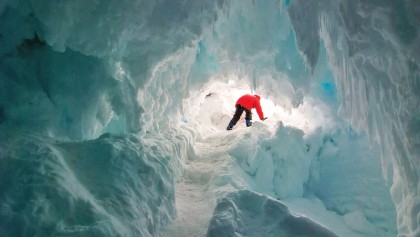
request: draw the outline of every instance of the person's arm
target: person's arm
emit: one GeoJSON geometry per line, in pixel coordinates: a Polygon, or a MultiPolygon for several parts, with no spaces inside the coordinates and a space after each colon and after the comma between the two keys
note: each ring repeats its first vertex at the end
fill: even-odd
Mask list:
{"type": "Polygon", "coordinates": [[[256,101],[255,104],[255,108],[260,119],[264,121],[265,120],[263,112],[259,101],[256,101]]]}

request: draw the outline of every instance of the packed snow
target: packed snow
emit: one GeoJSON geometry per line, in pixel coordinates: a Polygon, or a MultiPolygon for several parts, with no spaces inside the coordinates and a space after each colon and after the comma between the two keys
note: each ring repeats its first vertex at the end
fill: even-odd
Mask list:
{"type": "Polygon", "coordinates": [[[144,0],[122,1],[93,1],[1,0],[0,8],[0,236],[156,236],[169,237],[272,236],[415,237],[420,235],[420,116],[419,112],[420,6],[416,1],[283,0],[153,1],[144,0]],[[225,130],[234,112],[236,99],[247,93],[260,95],[263,110],[268,119],[261,122],[254,111],[253,127],[246,127],[242,118],[231,132],[225,130]]]}

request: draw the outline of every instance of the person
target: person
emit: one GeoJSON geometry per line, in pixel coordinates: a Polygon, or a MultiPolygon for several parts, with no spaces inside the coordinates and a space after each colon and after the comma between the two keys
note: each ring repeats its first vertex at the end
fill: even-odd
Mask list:
{"type": "Polygon", "coordinates": [[[252,125],[252,114],[251,109],[255,108],[259,117],[263,122],[267,117],[264,118],[264,116],[260,103],[260,96],[255,94],[256,95],[245,94],[238,99],[235,105],[236,109],[235,113],[232,118],[227,127],[227,130],[232,130],[232,129],[236,124],[242,115],[243,112],[245,111],[246,114],[245,117],[246,126],[249,127],[252,125]]]}

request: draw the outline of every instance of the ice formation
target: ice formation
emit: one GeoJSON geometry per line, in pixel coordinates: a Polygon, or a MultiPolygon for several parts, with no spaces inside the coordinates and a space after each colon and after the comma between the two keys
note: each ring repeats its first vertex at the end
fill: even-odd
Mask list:
{"type": "Polygon", "coordinates": [[[317,233],[321,236],[401,236],[412,237],[420,235],[420,117],[419,110],[420,4],[415,1],[286,0],[150,1],[92,1],[0,0],[0,236],[278,236],[282,234],[293,236],[317,233]],[[259,93],[262,97],[262,106],[269,119],[263,122],[255,118],[253,126],[247,129],[241,122],[229,133],[224,130],[232,115],[236,99],[244,93],[259,93]]]}
{"type": "Polygon", "coordinates": [[[266,237],[275,236],[305,236],[336,237],[337,235],[331,231],[308,218],[303,216],[296,216],[290,213],[286,205],[280,202],[247,190],[240,191],[231,193],[219,202],[215,210],[215,214],[210,222],[209,228],[207,236],[212,237],[221,237],[234,236],[238,234],[245,236],[261,236],[262,232],[266,237]]]}

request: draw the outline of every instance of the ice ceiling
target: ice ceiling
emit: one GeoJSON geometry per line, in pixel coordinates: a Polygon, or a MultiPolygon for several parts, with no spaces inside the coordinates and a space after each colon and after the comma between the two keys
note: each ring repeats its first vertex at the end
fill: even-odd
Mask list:
{"type": "MultiPolygon", "coordinates": [[[[353,212],[350,203],[336,198],[341,189],[331,179],[341,180],[360,170],[331,160],[317,168],[318,176],[313,174],[314,162],[302,162],[303,166],[289,166],[305,175],[295,176],[280,166],[264,164],[264,159],[270,151],[280,153],[289,149],[297,158],[309,156],[298,149],[299,143],[314,157],[341,157],[352,165],[348,154],[374,157],[374,161],[358,158],[359,165],[373,168],[361,171],[361,177],[368,177],[377,167],[386,189],[375,193],[390,192],[397,216],[392,216],[392,208],[375,207],[374,203],[388,202],[369,199],[374,182],[362,189],[365,195],[357,208],[369,207],[372,212],[361,215],[387,235],[420,236],[420,77],[419,73],[420,53],[420,4],[416,1],[371,0],[367,1],[333,0],[311,1],[299,0],[247,1],[233,0],[199,1],[191,0],[163,1],[0,0],[0,236],[64,235],[87,236],[155,236],[177,216],[176,183],[184,177],[186,166],[208,146],[224,147],[222,142],[231,144],[227,151],[244,173],[253,178],[249,183],[232,187],[250,189],[284,201],[290,209],[299,212],[304,205],[299,200],[309,192],[321,199],[328,210],[340,214],[346,220],[360,219],[359,212],[353,212]],[[263,108],[270,119],[264,123],[254,122],[255,133],[247,133],[242,126],[223,138],[236,98],[243,93],[259,93],[263,99],[263,108]],[[381,209],[394,219],[396,227],[381,219],[381,209]],[[276,178],[267,187],[257,185],[268,181],[267,172],[276,178]],[[291,175],[294,181],[276,176],[278,172],[291,175]],[[310,145],[321,147],[318,154],[312,152],[310,145]],[[251,150],[254,145],[263,150],[251,150]]],[[[258,203],[264,198],[246,191],[222,190],[219,184],[214,194],[219,198],[229,193],[224,200],[241,203],[246,196],[258,203]]],[[[208,236],[217,236],[219,226],[212,224],[223,211],[221,206],[210,224],[208,236]]],[[[378,232],[366,227],[359,230],[361,237],[378,232]]],[[[360,226],[351,221],[346,224],[357,230],[360,226]]],[[[352,236],[353,232],[342,232],[341,236],[352,236]]],[[[358,189],[346,188],[352,194],[358,189]]],[[[272,204],[282,211],[283,206],[272,204]]]]}

